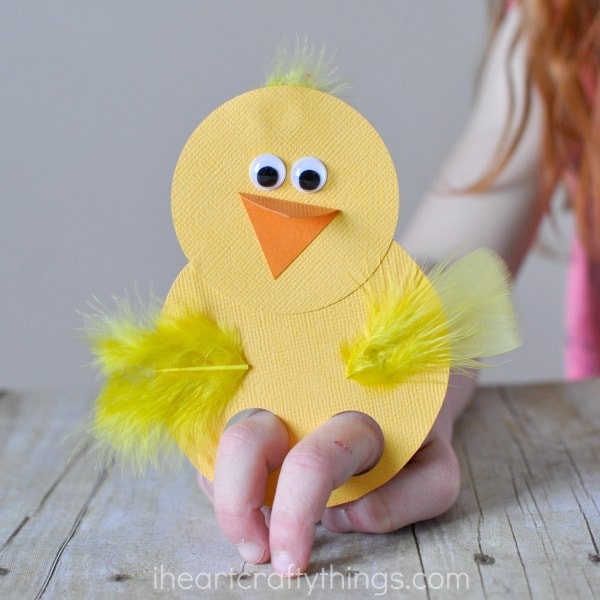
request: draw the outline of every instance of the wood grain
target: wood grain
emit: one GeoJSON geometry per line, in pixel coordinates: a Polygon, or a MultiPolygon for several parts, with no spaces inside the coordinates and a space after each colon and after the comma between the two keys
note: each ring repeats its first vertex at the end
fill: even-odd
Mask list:
{"type": "Polygon", "coordinates": [[[217,528],[210,506],[197,489],[192,469],[185,465],[178,474],[151,473],[137,479],[115,468],[101,469],[80,443],[93,395],[82,390],[0,394],[0,598],[142,598],[166,595],[177,598],[197,597],[200,593],[229,598],[309,597],[313,598],[389,596],[407,598],[600,598],[600,380],[582,383],[482,388],[458,425],[455,444],[463,472],[462,490],[454,507],[440,518],[385,535],[334,534],[320,527],[308,575],[298,580],[285,580],[271,574],[269,566],[245,565],[217,528]]]}

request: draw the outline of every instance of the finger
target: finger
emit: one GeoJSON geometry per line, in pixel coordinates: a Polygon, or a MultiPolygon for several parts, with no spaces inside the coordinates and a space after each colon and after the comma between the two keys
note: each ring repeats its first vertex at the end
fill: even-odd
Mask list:
{"type": "Polygon", "coordinates": [[[279,477],[271,514],[270,529],[271,563],[275,571],[288,574],[297,574],[303,571],[308,564],[316,528],[332,490],[338,487],[354,474],[366,470],[374,465],[380,457],[383,447],[383,435],[380,428],[372,418],[360,413],[341,413],[319,427],[292,448],[284,460],[279,477]]]}
{"type": "MultiPolygon", "coordinates": [[[[196,476],[197,483],[200,489],[211,503],[214,504],[214,487],[212,482],[201,473],[197,471],[196,476]]],[[[224,427],[227,428],[239,421],[252,415],[263,411],[264,409],[251,408],[239,412],[230,419],[224,427]]]]}
{"type": "Polygon", "coordinates": [[[228,539],[236,544],[243,559],[253,563],[266,562],[269,558],[268,531],[261,508],[264,503],[268,473],[280,467],[289,446],[288,432],[283,423],[272,412],[260,411],[236,422],[224,431],[219,442],[215,466],[214,497],[215,515],[222,530],[228,539]]]}
{"type": "Polygon", "coordinates": [[[332,531],[341,532],[353,531],[375,533],[390,532],[410,524],[438,516],[451,507],[458,495],[460,487],[460,471],[457,459],[451,444],[439,438],[434,438],[420,449],[410,462],[393,478],[384,485],[354,502],[327,509],[322,518],[323,524],[332,531]]]}

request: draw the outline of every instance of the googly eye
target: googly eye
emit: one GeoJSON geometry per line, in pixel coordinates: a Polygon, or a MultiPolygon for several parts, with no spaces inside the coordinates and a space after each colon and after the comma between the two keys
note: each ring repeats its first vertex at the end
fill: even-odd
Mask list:
{"type": "Polygon", "coordinates": [[[250,178],[254,185],[262,189],[276,189],[282,184],[286,176],[286,167],[282,160],[278,157],[272,154],[262,154],[255,158],[250,165],[249,172],[250,178]]]}
{"type": "Polygon", "coordinates": [[[291,179],[294,186],[300,191],[306,193],[313,193],[322,189],[326,182],[327,178],[327,170],[325,166],[319,159],[311,157],[302,157],[292,167],[291,179]]]}

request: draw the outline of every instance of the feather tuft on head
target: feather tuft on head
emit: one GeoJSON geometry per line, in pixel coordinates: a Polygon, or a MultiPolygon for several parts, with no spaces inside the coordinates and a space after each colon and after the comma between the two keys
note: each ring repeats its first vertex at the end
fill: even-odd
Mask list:
{"type": "Polygon", "coordinates": [[[276,51],[276,55],[272,62],[270,71],[266,77],[265,86],[287,86],[306,87],[322,91],[334,95],[338,94],[348,88],[348,82],[338,75],[338,66],[335,63],[335,55],[327,56],[325,46],[319,51],[305,39],[297,38],[294,49],[290,49],[288,41],[281,45],[276,51]]]}

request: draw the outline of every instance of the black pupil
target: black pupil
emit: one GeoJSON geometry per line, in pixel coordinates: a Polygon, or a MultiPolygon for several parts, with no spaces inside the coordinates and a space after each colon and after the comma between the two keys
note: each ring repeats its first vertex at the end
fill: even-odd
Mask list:
{"type": "Polygon", "coordinates": [[[279,178],[279,174],[277,170],[273,167],[269,166],[264,166],[259,169],[257,173],[257,181],[261,186],[266,187],[271,187],[277,184],[279,178]]]}
{"type": "Polygon", "coordinates": [[[301,172],[299,176],[299,184],[302,189],[309,191],[315,190],[319,186],[320,182],[320,176],[316,171],[312,170],[306,170],[301,172]]]}

